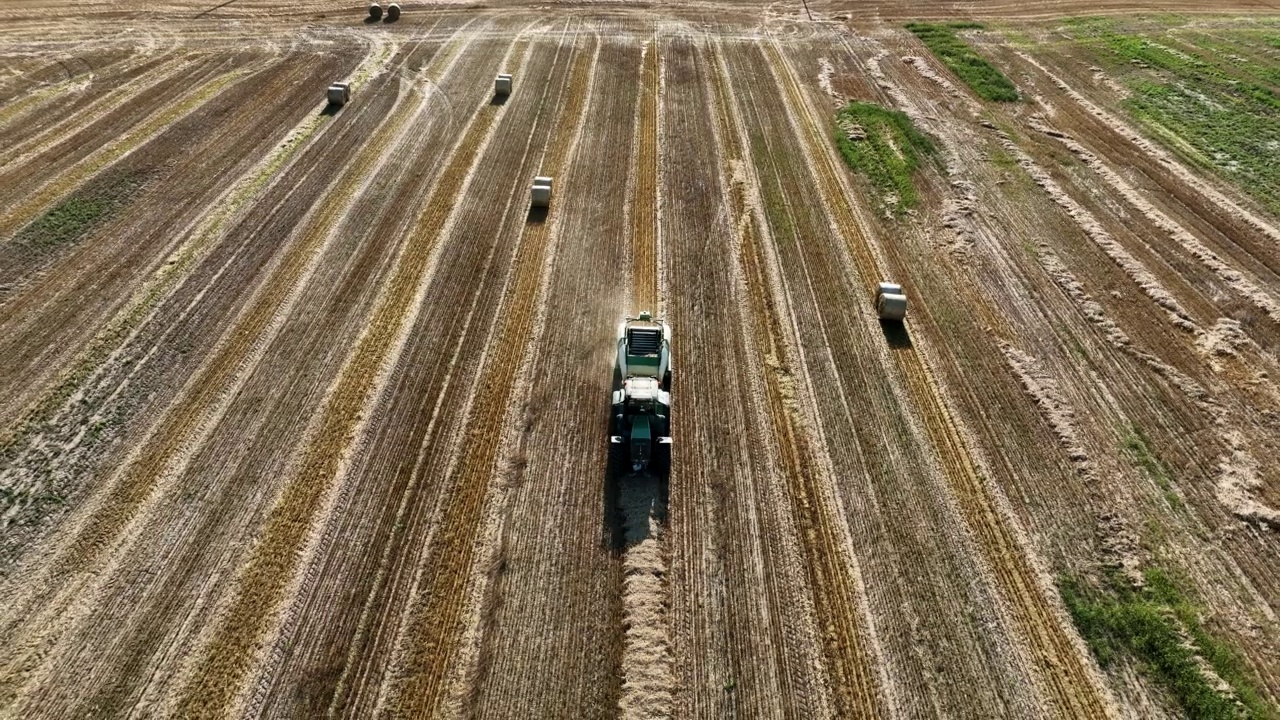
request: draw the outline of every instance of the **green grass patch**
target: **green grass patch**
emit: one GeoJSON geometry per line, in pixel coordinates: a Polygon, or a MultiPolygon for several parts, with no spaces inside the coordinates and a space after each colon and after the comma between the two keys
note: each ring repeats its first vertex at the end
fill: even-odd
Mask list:
{"type": "Polygon", "coordinates": [[[143,182],[142,173],[128,171],[114,171],[96,178],[18,232],[14,242],[38,254],[43,254],[77,242],[112,216],[131,199],[143,182]]]}
{"type": "Polygon", "coordinates": [[[988,152],[988,159],[996,166],[1007,169],[1012,169],[1019,166],[1017,159],[1002,147],[994,146],[988,152]]]}
{"type": "Polygon", "coordinates": [[[1248,48],[1248,41],[1205,40],[1205,47],[1197,47],[1195,35],[1179,41],[1159,32],[1154,36],[1124,30],[1118,20],[1077,20],[1070,25],[1078,42],[1092,49],[1099,62],[1124,79],[1132,93],[1124,108],[1148,131],[1189,163],[1229,178],[1274,213],[1280,214],[1280,93],[1276,88],[1280,73],[1262,62],[1240,62],[1232,57],[1257,57],[1257,50],[1248,48]]]}
{"type": "Polygon", "coordinates": [[[1110,573],[1099,587],[1075,577],[1061,576],[1057,586],[1075,624],[1100,664],[1107,669],[1123,657],[1135,660],[1145,675],[1167,692],[1186,717],[1211,720],[1249,718],[1271,719],[1280,717],[1280,710],[1263,700],[1238,653],[1202,626],[1200,610],[1184,595],[1169,575],[1155,568],[1144,572],[1145,586],[1136,587],[1118,573],[1110,573]],[[1234,698],[1218,689],[1201,670],[1198,660],[1204,660],[1231,688],[1234,698]]]}
{"type": "Polygon", "coordinates": [[[1169,473],[1161,461],[1153,455],[1150,446],[1150,440],[1138,426],[1134,425],[1129,428],[1123,440],[1123,448],[1135,466],[1139,467],[1163,489],[1167,490],[1172,487],[1169,473]]]}
{"type": "Polygon", "coordinates": [[[1013,83],[996,68],[975,52],[973,48],[956,35],[956,29],[981,28],[978,23],[929,24],[923,23],[907,23],[906,28],[917,36],[941,61],[982,98],[993,101],[1010,102],[1019,100],[1019,95],[1013,83]]]}
{"type": "Polygon", "coordinates": [[[1182,501],[1173,489],[1172,477],[1167,467],[1152,453],[1150,440],[1138,426],[1132,425],[1127,431],[1122,441],[1122,447],[1132,463],[1159,486],[1167,503],[1176,510],[1183,508],[1182,501]]]}
{"type": "Polygon", "coordinates": [[[867,177],[871,184],[891,198],[887,203],[892,213],[899,214],[918,203],[918,197],[913,178],[925,158],[936,154],[936,146],[925,134],[919,131],[905,114],[873,103],[854,102],[837,111],[836,142],[848,166],[867,177]]]}
{"type": "MultiPolygon", "coordinates": [[[[1056,328],[1060,337],[1064,337],[1067,341],[1068,346],[1072,353],[1082,362],[1089,363],[1090,359],[1087,350],[1076,334],[1071,331],[1065,324],[1058,324],[1056,328]]],[[[1032,245],[1035,250],[1035,256],[1039,258],[1039,249],[1032,245]]]]}

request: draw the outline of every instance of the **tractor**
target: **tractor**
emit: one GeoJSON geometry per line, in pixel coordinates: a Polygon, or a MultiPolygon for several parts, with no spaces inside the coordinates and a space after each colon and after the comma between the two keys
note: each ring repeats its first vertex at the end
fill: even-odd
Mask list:
{"type": "Polygon", "coordinates": [[[636,317],[628,317],[619,325],[617,335],[617,355],[609,437],[614,460],[619,465],[626,463],[632,473],[639,474],[647,471],[660,474],[669,467],[671,439],[670,411],[671,403],[670,394],[672,374],[670,352],[670,327],[663,319],[654,319],[649,312],[642,312],[636,317]]]}

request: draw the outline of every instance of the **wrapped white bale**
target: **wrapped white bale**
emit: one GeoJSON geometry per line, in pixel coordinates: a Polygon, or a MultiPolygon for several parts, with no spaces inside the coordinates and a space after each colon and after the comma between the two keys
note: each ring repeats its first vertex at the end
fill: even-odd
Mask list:
{"type": "Polygon", "coordinates": [[[345,105],[349,98],[349,91],[345,85],[341,84],[333,84],[328,87],[327,94],[327,99],[330,104],[340,106],[345,105]]]}
{"type": "Polygon", "coordinates": [[[369,4],[368,11],[369,17],[375,21],[381,18],[383,12],[381,6],[376,2],[369,4]]]}
{"type": "Polygon", "coordinates": [[[550,185],[544,185],[534,184],[531,189],[531,205],[535,208],[544,208],[549,207],[552,189],[550,185]]]}
{"type": "Polygon", "coordinates": [[[387,8],[387,20],[393,22],[398,20],[400,16],[400,6],[396,3],[390,3],[387,8]]]}
{"type": "Polygon", "coordinates": [[[899,294],[888,293],[879,295],[877,306],[878,317],[883,320],[898,321],[904,320],[907,309],[907,299],[905,295],[899,294]]]}
{"type": "Polygon", "coordinates": [[[903,294],[901,284],[883,281],[877,285],[877,296],[888,294],[903,294]]]}
{"type": "Polygon", "coordinates": [[[553,186],[553,178],[548,176],[538,176],[534,178],[533,185],[536,186],[544,186],[549,189],[553,186]]]}
{"type": "Polygon", "coordinates": [[[512,74],[498,74],[495,79],[494,90],[496,96],[505,96],[510,94],[512,90],[512,74]]]}

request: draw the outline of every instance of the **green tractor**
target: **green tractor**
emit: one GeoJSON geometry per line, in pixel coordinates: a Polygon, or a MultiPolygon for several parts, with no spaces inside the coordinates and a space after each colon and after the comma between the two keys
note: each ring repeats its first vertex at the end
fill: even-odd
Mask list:
{"type": "Polygon", "coordinates": [[[624,460],[632,473],[652,472],[662,474],[669,467],[671,439],[670,412],[671,363],[670,354],[670,328],[664,320],[653,318],[649,312],[642,312],[636,318],[628,317],[619,326],[617,336],[617,356],[612,404],[610,440],[615,460],[620,466],[624,460]]]}

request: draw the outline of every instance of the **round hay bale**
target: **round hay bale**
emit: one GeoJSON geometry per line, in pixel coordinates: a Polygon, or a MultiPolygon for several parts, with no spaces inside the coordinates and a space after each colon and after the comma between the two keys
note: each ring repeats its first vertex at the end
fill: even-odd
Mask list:
{"type": "Polygon", "coordinates": [[[368,11],[369,17],[375,21],[381,19],[383,12],[382,7],[376,2],[369,4],[368,11]]]}
{"type": "Polygon", "coordinates": [[[387,6],[387,21],[392,22],[397,21],[400,16],[400,8],[399,4],[393,2],[387,6]]]}
{"type": "Polygon", "coordinates": [[[899,284],[887,281],[881,281],[877,287],[877,296],[888,294],[903,294],[901,285],[899,284]]]}
{"type": "Polygon", "coordinates": [[[540,185],[534,184],[531,189],[531,206],[534,208],[548,208],[551,198],[551,187],[548,185],[540,185]]]}
{"type": "Polygon", "coordinates": [[[877,309],[879,318],[883,320],[894,321],[900,321],[904,320],[907,310],[907,299],[905,295],[899,294],[886,294],[880,296],[877,309]]]}

